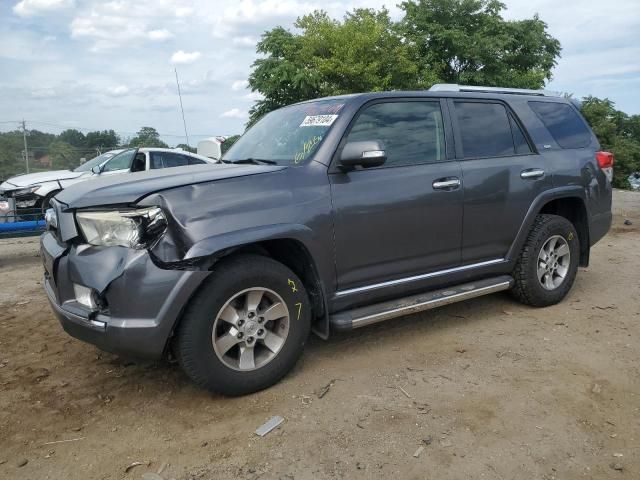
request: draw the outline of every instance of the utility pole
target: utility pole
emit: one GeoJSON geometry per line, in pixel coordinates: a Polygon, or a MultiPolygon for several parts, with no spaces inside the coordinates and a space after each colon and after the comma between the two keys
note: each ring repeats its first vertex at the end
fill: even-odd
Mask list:
{"type": "Polygon", "coordinates": [[[186,142],[187,146],[190,146],[189,141],[187,130],[186,122],[184,114],[184,112],[181,95],[180,87],[178,78],[177,69],[178,68],[174,67],[175,74],[178,91],[183,122],[185,132],[186,142]]]}
{"type": "Polygon", "coordinates": [[[26,171],[27,175],[29,172],[28,151],[27,143],[26,126],[25,120],[23,118],[22,125],[23,135],[24,149],[25,155],[26,171]]]}

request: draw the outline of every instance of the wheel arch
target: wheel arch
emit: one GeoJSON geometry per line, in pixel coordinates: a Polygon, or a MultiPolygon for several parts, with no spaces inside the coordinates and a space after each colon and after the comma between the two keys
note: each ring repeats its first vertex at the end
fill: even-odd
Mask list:
{"type": "Polygon", "coordinates": [[[561,197],[547,202],[542,207],[538,213],[541,214],[551,214],[563,217],[570,221],[574,226],[578,234],[580,249],[580,259],[579,266],[585,267],[589,265],[590,244],[588,222],[587,212],[585,204],[581,198],[575,197],[561,197]]]}
{"type": "Polygon", "coordinates": [[[517,235],[508,252],[507,257],[511,262],[515,262],[523,247],[529,232],[534,223],[536,216],[540,214],[550,214],[562,216],[572,223],[578,233],[580,248],[580,266],[585,267],[589,264],[590,247],[589,230],[589,219],[586,205],[584,188],[577,186],[572,187],[563,187],[550,190],[544,192],[536,198],[530,207],[517,235]]]}
{"type": "Polygon", "coordinates": [[[313,257],[304,243],[298,239],[284,237],[280,238],[259,241],[240,246],[225,254],[222,258],[233,255],[238,255],[248,253],[254,253],[266,256],[279,262],[291,269],[302,281],[310,297],[312,308],[312,331],[322,338],[328,338],[329,332],[328,313],[325,293],[316,264],[313,257]]]}
{"type": "MultiPolygon", "coordinates": [[[[215,270],[217,263],[223,259],[245,254],[258,254],[274,259],[291,269],[302,281],[309,295],[312,308],[312,331],[323,339],[329,337],[329,321],[325,283],[327,272],[322,272],[314,256],[326,254],[314,240],[313,233],[308,227],[301,225],[273,225],[263,229],[252,229],[248,231],[235,232],[206,239],[195,244],[185,256],[184,263],[194,258],[209,258],[202,264],[209,265],[208,270],[215,270]]],[[[172,327],[174,331],[178,328],[182,314],[172,327]]],[[[200,287],[193,291],[185,306],[198,291],[200,287]]]]}

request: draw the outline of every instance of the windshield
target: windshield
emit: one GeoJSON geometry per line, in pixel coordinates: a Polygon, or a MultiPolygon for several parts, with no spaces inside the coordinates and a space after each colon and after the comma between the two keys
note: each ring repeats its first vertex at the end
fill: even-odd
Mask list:
{"type": "Polygon", "coordinates": [[[322,100],[289,106],[270,113],[264,117],[246,132],[230,149],[224,156],[223,160],[230,162],[246,161],[250,159],[255,160],[257,164],[262,160],[266,162],[281,165],[292,165],[301,164],[312,155],[337,118],[344,105],[344,99],[333,99],[331,100],[322,100]]]}
{"type": "Polygon", "coordinates": [[[86,162],[72,171],[77,172],[85,172],[90,171],[93,167],[101,164],[117,154],[112,152],[107,152],[86,162]]]}

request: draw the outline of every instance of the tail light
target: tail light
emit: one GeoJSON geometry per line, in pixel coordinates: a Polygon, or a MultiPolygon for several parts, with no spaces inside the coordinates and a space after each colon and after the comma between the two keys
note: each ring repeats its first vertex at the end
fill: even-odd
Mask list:
{"type": "Polygon", "coordinates": [[[601,151],[596,152],[596,157],[598,164],[601,169],[608,168],[612,168],[614,163],[614,157],[613,153],[601,151]]]}
{"type": "Polygon", "coordinates": [[[613,171],[614,157],[613,153],[609,152],[602,151],[598,151],[596,154],[596,159],[599,167],[605,174],[608,180],[612,182],[613,175],[613,171]]]}

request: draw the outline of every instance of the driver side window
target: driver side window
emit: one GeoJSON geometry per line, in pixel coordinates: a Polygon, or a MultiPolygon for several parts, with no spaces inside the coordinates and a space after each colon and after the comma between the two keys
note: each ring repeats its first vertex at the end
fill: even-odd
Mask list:
{"type": "Polygon", "coordinates": [[[446,157],[443,121],[439,101],[397,101],[377,103],[365,108],[357,118],[347,137],[347,142],[378,140],[383,143],[387,156],[386,167],[393,166],[432,163],[444,161],[446,157]]]}
{"type": "Polygon", "coordinates": [[[108,172],[122,170],[130,170],[132,163],[136,150],[129,150],[119,154],[115,156],[104,165],[102,172],[108,172]]]}

